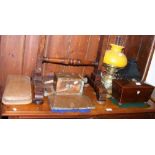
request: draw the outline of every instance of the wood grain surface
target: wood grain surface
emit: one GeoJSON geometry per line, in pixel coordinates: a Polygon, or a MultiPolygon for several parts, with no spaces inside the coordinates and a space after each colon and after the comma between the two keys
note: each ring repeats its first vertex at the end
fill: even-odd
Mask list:
{"type": "Polygon", "coordinates": [[[8,74],[22,74],[23,60],[24,50],[25,40],[25,36],[1,36],[1,40],[0,55],[0,73],[1,71],[0,78],[0,85],[3,86],[5,85],[6,79],[8,74]]]}
{"type": "Polygon", "coordinates": [[[103,104],[99,104],[96,100],[96,96],[95,93],[91,87],[88,87],[84,89],[84,94],[91,98],[91,100],[95,105],[97,107],[90,112],[86,113],[75,112],[59,113],[52,112],[50,111],[50,107],[48,103],[47,98],[44,99],[44,103],[40,105],[32,104],[34,103],[27,105],[2,105],[2,115],[3,117],[16,118],[155,118],[155,105],[153,104],[151,104],[151,106],[147,108],[120,108],[116,105],[111,102],[110,100],[106,100],[103,104]],[[108,111],[107,109],[112,109],[108,111]]]}
{"type": "Polygon", "coordinates": [[[23,63],[22,74],[28,75],[31,76],[33,70],[36,64],[37,58],[38,53],[39,43],[40,36],[26,36],[25,41],[25,46],[23,59],[23,63]]]}
{"type": "MultiPolygon", "coordinates": [[[[28,36],[20,35],[12,35],[8,36],[0,36],[0,85],[1,95],[5,85],[6,79],[9,74],[25,74],[31,76],[32,72],[35,68],[38,56],[41,55],[58,58],[74,58],[78,59],[95,61],[97,56],[97,51],[101,51],[101,55],[99,59],[100,64],[99,68],[102,68],[102,61],[105,51],[110,48],[110,43],[115,43],[117,36],[115,35],[107,35],[101,36],[97,35],[51,35],[47,36],[39,35],[26,35],[28,36]],[[103,37],[102,47],[99,50],[99,44],[101,37],[103,37]]],[[[146,65],[150,52],[154,36],[136,36],[124,35],[120,37],[123,39],[123,44],[125,47],[124,51],[128,58],[136,58],[140,71],[142,77],[145,70],[146,65]]],[[[43,67],[43,73],[47,74],[51,72],[70,72],[79,73],[84,75],[86,74],[90,75],[93,71],[93,67],[75,67],[61,65],[51,64],[44,64],[43,67]]]]}

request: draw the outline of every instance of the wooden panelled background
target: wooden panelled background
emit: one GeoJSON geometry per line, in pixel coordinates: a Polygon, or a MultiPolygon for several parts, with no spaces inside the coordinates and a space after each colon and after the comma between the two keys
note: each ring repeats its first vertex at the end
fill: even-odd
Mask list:
{"type": "MultiPolygon", "coordinates": [[[[4,87],[6,80],[8,74],[23,74],[31,76],[32,72],[34,69],[36,64],[37,58],[42,52],[44,56],[58,58],[76,58],[84,60],[90,60],[95,61],[96,59],[98,49],[101,36],[97,35],[54,35],[50,36],[30,35],[21,35],[19,36],[0,36],[0,86],[2,91],[4,87]]],[[[149,57],[150,51],[154,37],[155,36],[130,36],[125,35],[121,37],[123,40],[123,44],[125,47],[124,51],[128,58],[134,58],[137,60],[141,74],[142,76],[144,71],[148,57],[149,57]]],[[[44,64],[44,74],[48,74],[50,72],[73,72],[83,74],[91,74],[93,71],[93,67],[75,67],[51,64],[44,64]]],[[[102,58],[106,49],[110,48],[109,43],[115,43],[116,39],[116,36],[106,36],[102,36],[103,40],[102,45],[102,54],[100,60],[100,64],[102,64],[102,58]]]]}
{"type": "MultiPolygon", "coordinates": [[[[78,36],[49,36],[48,39],[49,39],[48,43],[47,52],[45,52],[46,54],[44,55],[48,57],[63,58],[69,58],[87,60],[85,59],[95,61],[98,47],[98,43],[100,38],[100,36],[88,36],[90,35],[84,36],[80,36],[80,35],[78,36]]],[[[93,68],[83,67],[76,67],[59,65],[51,64],[46,64],[44,69],[45,69],[44,73],[46,74],[52,71],[59,72],[59,71],[64,72],[71,72],[84,74],[86,73],[90,74],[93,70],[93,68]]]]}
{"type": "MultiPolygon", "coordinates": [[[[36,65],[37,58],[43,51],[43,55],[45,56],[57,58],[76,58],[84,60],[87,59],[96,61],[95,60],[98,47],[98,43],[100,39],[100,36],[96,35],[82,35],[84,36],[78,35],[79,36],[71,35],[66,36],[68,35],[42,36],[28,35],[24,36],[1,36],[0,39],[0,73],[1,71],[0,78],[0,86],[3,91],[4,85],[5,87],[6,79],[8,74],[23,74],[31,76],[32,72],[34,69],[36,65]],[[44,40],[46,41],[41,41],[44,40]]],[[[50,72],[73,72],[83,74],[89,74],[93,71],[93,67],[67,67],[62,65],[50,64],[45,64],[43,73],[47,74],[50,72]]]]}
{"type": "MultiPolygon", "coordinates": [[[[138,67],[142,78],[148,59],[152,53],[151,49],[154,43],[153,41],[155,37],[154,35],[123,35],[125,36],[121,36],[123,41],[123,45],[125,48],[124,47],[124,52],[126,55],[128,59],[134,59],[137,61],[138,67]]],[[[115,43],[116,41],[116,37],[118,36],[104,36],[103,44],[102,48],[103,54],[103,56],[106,49],[110,48],[110,43],[115,43]]],[[[100,63],[102,63],[101,61],[100,63]]],[[[102,62],[102,59],[101,60],[102,62]]]]}

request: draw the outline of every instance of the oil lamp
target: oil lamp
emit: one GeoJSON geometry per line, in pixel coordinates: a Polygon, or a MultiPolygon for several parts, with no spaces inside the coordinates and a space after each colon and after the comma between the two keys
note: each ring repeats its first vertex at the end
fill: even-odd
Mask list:
{"type": "Polygon", "coordinates": [[[117,69],[121,69],[127,65],[127,59],[124,53],[122,53],[122,49],[125,47],[115,44],[111,44],[111,49],[106,51],[103,59],[103,65],[105,68],[106,72],[101,74],[102,79],[102,83],[107,90],[107,98],[111,97],[112,91],[112,80],[115,79],[115,73],[119,70],[117,69]]]}

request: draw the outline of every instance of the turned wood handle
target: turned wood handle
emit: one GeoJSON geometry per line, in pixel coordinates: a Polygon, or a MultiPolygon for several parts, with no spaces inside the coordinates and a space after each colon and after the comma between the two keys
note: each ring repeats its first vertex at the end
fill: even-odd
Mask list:
{"type": "Polygon", "coordinates": [[[86,65],[90,66],[94,66],[98,65],[98,63],[91,61],[86,61],[88,60],[84,61],[77,59],[72,59],[58,58],[50,58],[44,57],[42,60],[43,63],[53,63],[66,65],[70,65],[83,66],[88,66],[86,65]]]}

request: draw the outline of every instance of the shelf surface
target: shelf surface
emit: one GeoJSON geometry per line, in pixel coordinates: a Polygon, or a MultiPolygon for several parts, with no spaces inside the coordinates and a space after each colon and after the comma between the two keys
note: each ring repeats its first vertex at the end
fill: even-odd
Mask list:
{"type": "Polygon", "coordinates": [[[51,112],[48,102],[47,98],[44,99],[44,103],[40,105],[37,105],[33,103],[25,105],[7,105],[1,104],[1,116],[6,116],[12,118],[115,118],[116,115],[120,115],[123,116],[133,114],[138,114],[155,113],[155,106],[153,102],[150,106],[151,107],[145,108],[121,108],[114,104],[109,100],[108,99],[103,103],[98,103],[96,99],[96,95],[92,88],[90,87],[86,87],[88,88],[84,88],[84,94],[90,97],[92,101],[93,102],[94,102],[96,108],[87,113],[73,112],[59,113],[51,112]]]}

